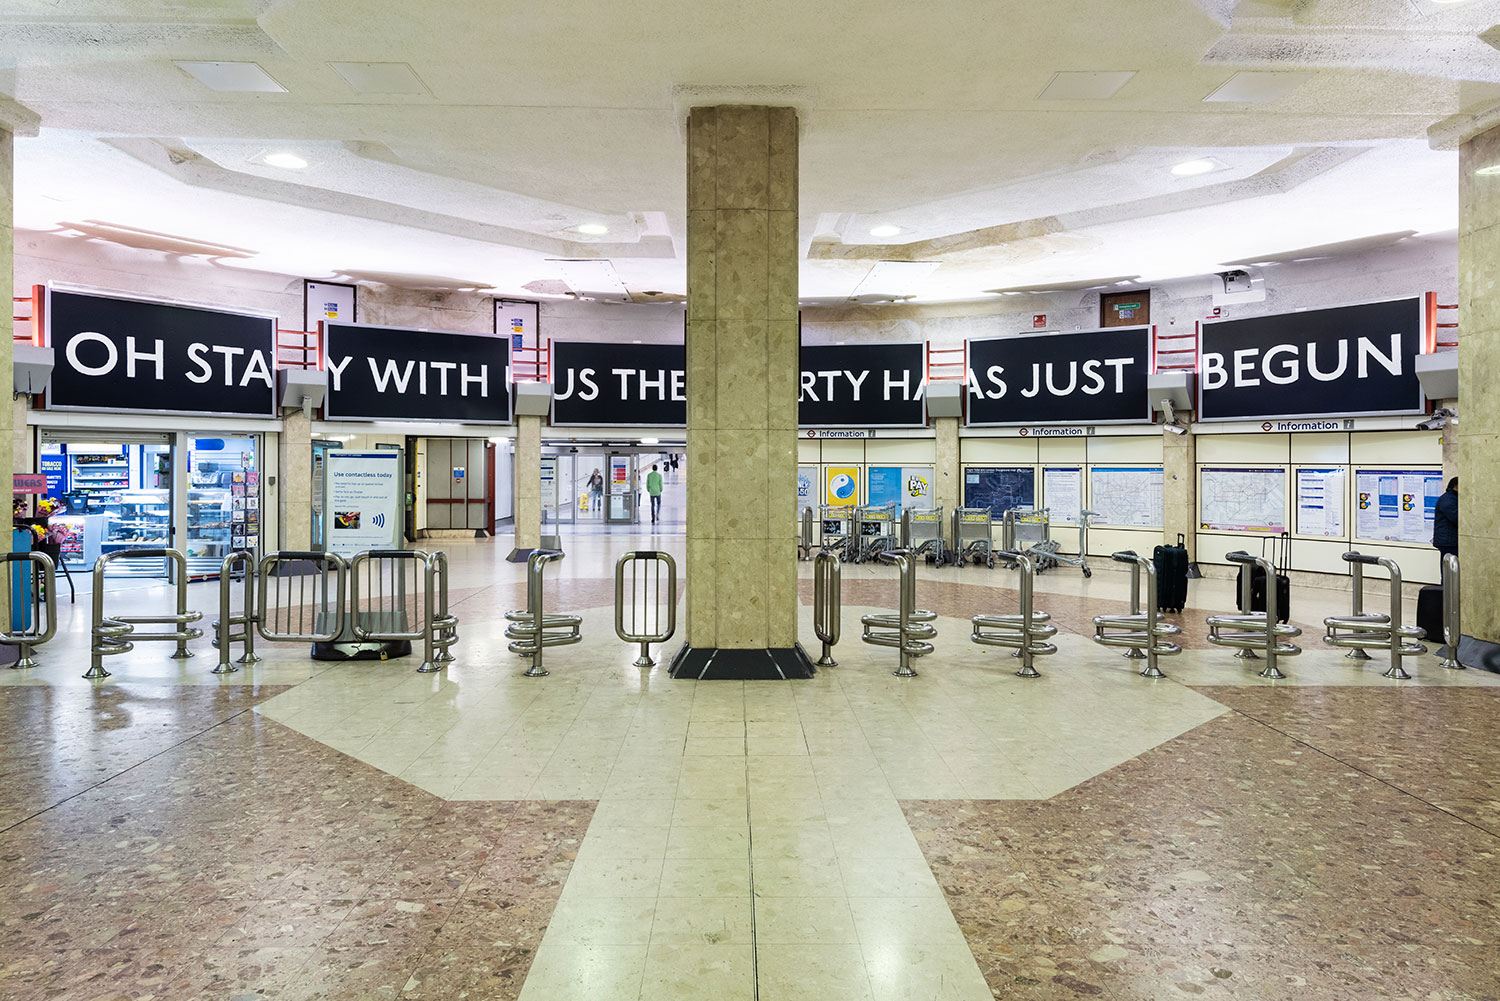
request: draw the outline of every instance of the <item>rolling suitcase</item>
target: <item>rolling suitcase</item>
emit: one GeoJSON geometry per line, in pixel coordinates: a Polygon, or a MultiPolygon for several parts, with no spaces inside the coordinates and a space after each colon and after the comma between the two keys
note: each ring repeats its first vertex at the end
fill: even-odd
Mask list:
{"type": "MultiPolygon", "coordinates": [[[[1267,541],[1271,543],[1271,561],[1274,572],[1274,585],[1277,589],[1277,621],[1284,623],[1289,622],[1290,585],[1288,573],[1290,541],[1288,532],[1282,532],[1278,539],[1262,540],[1262,555],[1264,555],[1267,541]]],[[[1241,564],[1236,581],[1236,602],[1241,612],[1264,612],[1266,608],[1266,572],[1259,567],[1251,564],[1241,564]],[[1250,608],[1243,607],[1242,600],[1244,574],[1251,574],[1250,608]]]]}
{"type": "Polygon", "coordinates": [[[1424,631],[1426,641],[1440,644],[1445,644],[1443,625],[1443,587],[1439,585],[1425,585],[1419,590],[1416,613],[1416,625],[1424,631]]]}
{"type": "Polygon", "coordinates": [[[1158,545],[1152,553],[1157,579],[1157,607],[1160,612],[1181,612],[1185,606],[1187,591],[1187,577],[1189,562],[1184,536],[1179,533],[1176,545],[1158,545]]]}

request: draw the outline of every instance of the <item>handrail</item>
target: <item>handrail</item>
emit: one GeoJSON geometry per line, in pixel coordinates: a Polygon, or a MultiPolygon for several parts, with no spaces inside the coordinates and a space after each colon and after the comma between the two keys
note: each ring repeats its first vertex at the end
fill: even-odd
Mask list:
{"type": "Polygon", "coordinates": [[[1003,549],[995,554],[1002,561],[1015,564],[1020,573],[1018,614],[984,614],[971,617],[971,641],[977,644],[1012,649],[1022,663],[1015,676],[1026,678],[1042,677],[1034,665],[1034,656],[1056,654],[1056,646],[1047,641],[1057,633],[1057,627],[1050,624],[1050,614],[1036,611],[1034,605],[1035,562],[1028,553],[1003,549]]]}
{"type": "MultiPolygon", "coordinates": [[[[434,661],[434,645],[433,615],[435,604],[435,584],[430,553],[419,550],[385,549],[359,553],[350,562],[351,629],[356,639],[362,642],[407,642],[420,640],[423,644],[423,658],[417,673],[431,673],[442,670],[443,665],[434,661]],[[371,619],[361,611],[360,570],[371,562],[391,564],[393,573],[391,600],[395,613],[389,629],[368,628],[371,619]],[[421,564],[421,575],[413,570],[413,584],[420,580],[423,588],[421,604],[419,608],[421,627],[416,629],[401,629],[398,624],[405,618],[405,592],[406,574],[400,567],[402,563],[421,564]]],[[[383,571],[374,576],[383,589],[384,576],[383,571]]],[[[382,590],[377,600],[382,602],[387,599],[382,590]]]]}
{"type": "Polygon", "coordinates": [[[800,533],[798,547],[799,561],[805,561],[810,558],[813,547],[813,510],[811,506],[805,506],[802,510],[800,518],[799,529],[800,533]]]}
{"type": "Polygon", "coordinates": [[[1424,634],[1419,627],[1403,625],[1402,576],[1399,566],[1392,560],[1351,551],[1342,555],[1343,560],[1351,565],[1353,572],[1353,611],[1351,615],[1324,617],[1326,632],[1322,642],[1330,646],[1362,649],[1369,647],[1388,650],[1391,664],[1381,676],[1395,680],[1409,680],[1411,676],[1404,670],[1401,658],[1426,653],[1427,647],[1418,641],[1424,634]],[[1365,565],[1377,565],[1386,569],[1390,578],[1390,609],[1388,614],[1362,612],[1364,580],[1362,570],[1365,565]]]}
{"type": "Polygon", "coordinates": [[[255,626],[261,638],[269,642],[294,642],[327,643],[336,642],[344,630],[346,619],[345,605],[350,564],[336,552],[300,551],[277,551],[262,556],[256,568],[258,581],[255,626]],[[310,624],[307,620],[307,579],[310,575],[305,573],[285,574],[281,572],[282,564],[317,564],[320,571],[313,586],[314,617],[310,624]],[[328,583],[330,575],[335,579],[334,601],[329,602],[328,583]],[[297,598],[293,605],[291,579],[297,578],[297,598]],[[324,628],[319,629],[318,616],[325,616],[324,628]],[[294,624],[292,608],[297,609],[294,624]],[[284,589],[287,601],[281,600],[284,589]],[[272,594],[271,581],[276,584],[272,594]],[[331,609],[331,622],[327,617],[331,609]]]}
{"type": "Polygon", "coordinates": [[[1457,659],[1462,637],[1460,616],[1461,610],[1460,591],[1461,583],[1459,557],[1454,553],[1445,553],[1442,558],[1441,579],[1443,594],[1444,641],[1443,658],[1440,662],[1441,667],[1454,670],[1462,670],[1466,667],[1457,659]]]}
{"type": "MultiPolygon", "coordinates": [[[[1214,645],[1235,648],[1239,651],[1236,656],[1245,659],[1259,659],[1255,651],[1261,650],[1267,663],[1259,673],[1260,677],[1273,680],[1286,678],[1277,665],[1278,657],[1299,655],[1302,649],[1288,640],[1301,634],[1301,628],[1278,622],[1279,609],[1274,566],[1265,557],[1237,551],[1225,555],[1228,562],[1258,566],[1266,576],[1266,610],[1260,613],[1212,615],[1206,619],[1209,629],[1208,641],[1214,645]]],[[[1241,606],[1251,608],[1252,573],[1246,572],[1241,582],[1241,606]]]]}
{"type": "Polygon", "coordinates": [[[232,552],[222,561],[219,579],[219,617],[214,624],[216,636],[213,642],[219,652],[219,662],[211,673],[230,674],[239,670],[236,664],[250,665],[262,659],[253,652],[257,618],[255,600],[255,560],[252,551],[242,549],[232,552]],[[237,566],[242,567],[243,575],[242,613],[235,617],[231,612],[232,576],[237,566]],[[234,663],[229,659],[233,642],[242,642],[242,654],[234,663]],[[243,627],[239,633],[232,632],[234,625],[243,627]]]}
{"type": "Polygon", "coordinates": [[[509,651],[532,658],[524,677],[546,677],[549,673],[543,665],[543,652],[546,647],[574,644],[581,641],[581,616],[573,614],[547,614],[544,610],[544,568],[550,563],[563,558],[563,551],[556,549],[536,549],[529,554],[527,562],[527,606],[507,612],[505,618],[509,622],[504,635],[513,642],[508,643],[509,651]]]}
{"type": "MultiPolygon", "coordinates": [[[[37,666],[34,649],[55,637],[56,628],[55,564],[47,554],[37,551],[3,553],[3,562],[8,563],[25,562],[31,564],[31,603],[25,614],[30,621],[15,632],[8,629],[0,633],[0,644],[18,647],[18,660],[9,666],[13,669],[28,669],[37,666]],[[45,627],[41,624],[45,610],[45,627]]],[[[11,612],[13,622],[18,609],[12,608],[11,612]]],[[[11,578],[7,568],[6,581],[11,578]]]]}
{"type": "Polygon", "coordinates": [[[936,618],[935,612],[915,608],[915,581],[914,562],[908,552],[897,549],[880,553],[878,558],[883,562],[895,565],[899,573],[898,611],[894,614],[884,613],[861,616],[863,642],[897,648],[899,652],[898,669],[892,673],[898,677],[916,677],[917,673],[911,666],[911,659],[933,653],[933,646],[925,641],[936,637],[936,628],[931,624],[936,618]]]}
{"type": "Polygon", "coordinates": [[[201,620],[203,613],[186,608],[188,575],[185,556],[179,550],[162,548],[120,550],[101,555],[93,567],[93,580],[90,667],[83,677],[92,681],[112,676],[103,666],[103,657],[127,652],[132,649],[135,641],[157,641],[176,642],[177,650],[170,656],[174,659],[186,659],[194,656],[187,648],[187,641],[203,636],[201,628],[188,628],[188,624],[201,620]],[[110,563],[127,559],[168,559],[174,564],[177,613],[168,615],[116,615],[107,619],[104,614],[105,570],[110,563]],[[137,632],[134,626],[142,624],[173,624],[178,628],[171,632],[137,632]]]}
{"type": "Polygon", "coordinates": [[[428,567],[428,574],[436,580],[437,602],[429,627],[433,637],[433,645],[436,649],[433,663],[448,664],[456,659],[450,648],[457,642],[457,631],[458,617],[449,612],[449,565],[446,551],[432,552],[428,567]]]}
{"type": "Polygon", "coordinates": [[[815,666],[837,666],[837,661],[832,658],[832,647],[839,642],[841,630],[841,563],[837,555],[824,551],[814,556],[814,632],[823,645],[821,655],[815,666]]]}
{"type": "Polygon", "coordinates": [[[1157,663],[1157,657],[1180,654],[1181,646],[1170,639],[1182,633],[1179,626],[1161,621],[1158,605],[1158,581],[1154,561],[1131,550],[1111,554],[1111,560],[1131,565],[1130,614],[1093,617],[1095,628],[1094,642],[1104,646],[1127,647],[1126,658],[1145,659],[1147,665],[1138,673],[1144,678],[1165,678],[1157,663]],[[1142,608],[1141,585],[1144,574],[1145,600],[1142,608]]]}
{"type": "Polygon", "coordinates": [[[633,664],[637,667],[656,666],[650,655],[650,643],[666,643],[675,632],[678,586],[676,561],[670,554],[662,551],[632,551],[622,555],[615,565],[615,630],[618,637],[628,643],[640,643],[640,655],[633,664]],[[630,595],[631,599],[631,631],[627,631],[625,620],[625,567],[631,565],[630,595]],[[666,627],[661,627],[661,572],[664,566],[667,574],[666,627]],[[636,564],[651,564],[651,576],[637,575],[636,564]],[[635,602],[638,596],[649,602],[649,610],[655,615],[648,617],[647,610],[635,602]]]}

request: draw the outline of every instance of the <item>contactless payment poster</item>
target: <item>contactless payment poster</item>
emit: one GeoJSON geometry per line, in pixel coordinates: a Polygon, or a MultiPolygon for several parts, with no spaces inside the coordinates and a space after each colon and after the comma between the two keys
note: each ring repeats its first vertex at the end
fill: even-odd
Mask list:
{"type": "Polygon", "coordinates": [[[400,548],[403,492],[402,487],[402,455],[401,451],[353,452],[335,450],[327,453],[324,468],[325,483],[324,488],[327,549],[340,555],[349,556],[370,550],[400,548]]]}
{"type": "Polygon", "coordinates": [[[860,471],[858,467],[845,467],[829,466],[825,473],[825,504],[830,507],[852,507],[858,505],[860,471]]]}

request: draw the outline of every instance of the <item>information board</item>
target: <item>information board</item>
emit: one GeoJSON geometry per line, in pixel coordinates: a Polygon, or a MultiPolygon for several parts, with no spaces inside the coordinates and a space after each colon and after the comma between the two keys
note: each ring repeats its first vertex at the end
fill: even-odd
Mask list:
{"type": "Polygon", "coordinates": [[[325,537],[327,550],[347,558],[369,550],[401,548],[404,503],[402,451],[355,452],[339,449],[327,452],[324,463],[325,537]]]}
{"type": "Polygon", "coordinates": [[[1442,492],[1443,479],[1441,470],[1360,470],[1355,473],[1356,538],[1374,541],[1391,541],[1431,544],[1436,501],[1442,492]]]}
{"type": "Polygon", "coordinates": [[[1055,524],[1077,524],[1083,505],[1083,471],[1081,467],[1048,467],[1043,469],[1043,504],[1050,509],[1050,521],[1055,524]]]}
{"type": "Polygon", "coordinates": [[[1346,535],[1344,511],[1345,505],[1346,471],[1341,468],[1314,469],[1300,467],[1296,472],[1296,487],[1297,507],[1295,532],[1299,535],[1341,538],[1346,535]]]}
{"type": "Polygon", "coordinates": [[[971,466],[964,469],[963,506],[973,508],[990,507],[992,520],[999,520],[1004,511],[1014,508],[1030,508],[1035,506],[1035,475],[1032,467],[983,467],[971,466]]]}
{"type": "Polygon", "coordinates": [[[933,471],[931,466],[915,467],[889,467],[873,466],[868,469],[867,486],[867,504],[873,506],[895,502],[898,516],[907,506],[919,509],[931,506],[930,494],[933,471]]]}
{"type": "Polygon", "coordinates": [[[1201,528],[1208,530],[1279,533],[1285,530],[1286,486],[1286,471],[1279,468],[1242,468],[1202,467],[1200,483],[1201,528]]]}
{"type": "Polygon", "coordinates": [[[1090,488],[1091,508],[1099,513],[1095,523],[1107,526],[1160,528],[1163,520],[1163,469],[1159,467],[1091,467],[1090,472],[1090,488]]]}

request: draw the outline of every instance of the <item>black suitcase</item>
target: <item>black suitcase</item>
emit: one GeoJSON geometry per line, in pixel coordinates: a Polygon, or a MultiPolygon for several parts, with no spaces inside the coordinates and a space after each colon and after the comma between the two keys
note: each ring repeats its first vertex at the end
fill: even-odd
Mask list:
{"type": "MultiPolygon", "coordinates": [[[[1266,572],[1254,564],[1240,564],[1236,582],[1236,602],[1241,612],[1264,612],[1266,608],[1266,572]],[[1243,581],[1246,573],[1251,574],[1250,607],[1246,609],[1243,604],[1243,581]]],[[[1271,541],[1271,562],[1275,571],[1275,585],[1277,589],[1277,617],[1279,622],[1289,622],[1290,582],[1286,571],[1289,565],[1289,533],[1283,532],[1278,539],[1262,540],[1262,555],[1264,555],[1267,541],[1271,541]]]]}
{"type": "Polygon", "coordinates": [[[1418,596],[1416,614],[1416,625],[1423,630],[1428,641],[1439,644],[1445,644],[1443,625],[1443,587],[1439,585],[1427,585],[1420,588],[1418,596]]]}
{"type": "Polygon", "coordinates": [[[1157,579],[1157,607],[1159,611],[1172,612],[1182,612],[1186,602],[1189,559],[1185,545],[1185,537],[1179,533],[1176,545],[1157,545],[1152,553],[1157,579]]]}

